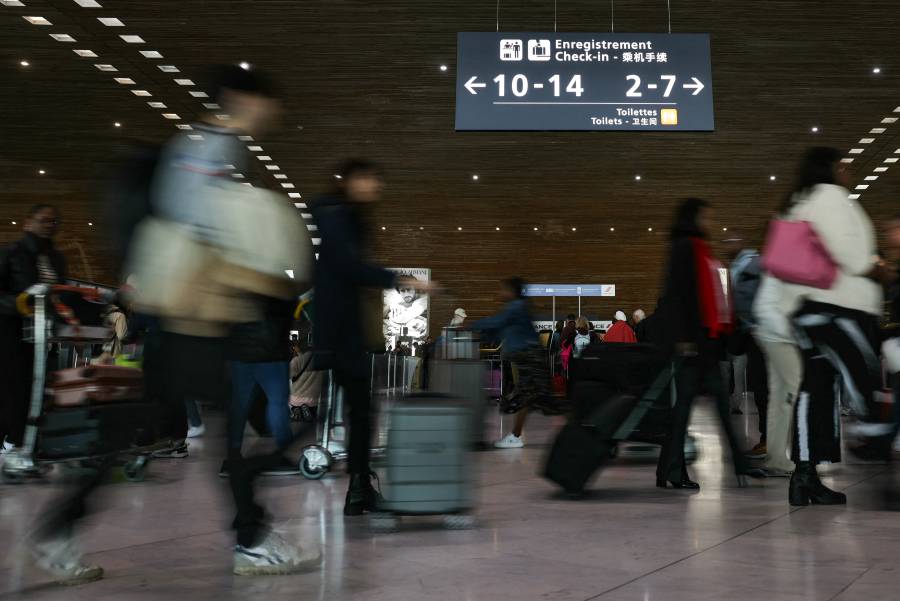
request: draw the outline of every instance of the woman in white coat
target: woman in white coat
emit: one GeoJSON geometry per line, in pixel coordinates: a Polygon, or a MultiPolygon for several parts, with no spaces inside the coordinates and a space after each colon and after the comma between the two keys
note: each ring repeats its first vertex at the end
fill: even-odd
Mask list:
{"type": "MultiPolygon", "coordinates": [[[[804,156],[794,190],[780,212],[788,219],[809,222],[837,267],[837,277],[829,290],[781,282],[778,303],[783,314],[792,316],[793,335],[803,356],[804,376],[797,398],[796,423],[793,450],[795,469],[791,481],[789,500],[794,505],[847,503],[845,494],[825,488],[816,472],[816,464],[839,457],[839,409],[836,402],[833,384],[836,374],[840,374],[843,387],[855,412],[865,421],[876,421],[872,406],[880,375],[878,356],[878,320],[882,306],[882,287],[877,281],[880,271],[873,226],[867,214],[859,204],[850,198],[847,188],[849,177],[838,150],[829,148],[811,148],[804,156]]],[[[869,445],[880,448],[882,442],[879,438],[881,423],[869,429],[869,445]]]]}

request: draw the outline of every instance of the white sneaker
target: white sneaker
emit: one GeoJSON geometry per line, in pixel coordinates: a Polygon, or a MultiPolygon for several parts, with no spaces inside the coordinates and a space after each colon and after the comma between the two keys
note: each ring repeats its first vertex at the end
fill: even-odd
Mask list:
{"type": "Polygon", "coordinates": [[[234,547],[233,560],[233,573],[237,575],[273,575],[292,574],[317,567],[321,561],[321,554],[318,548],[310,550],[291,545],[276,533],[270,531],[259,545],[249,548],[238,545],[234,547]]]}
{"type": "Polygon", "coordinates": [[[5,436],[2,443],[0,446],[0,455],[6,454],[9,451],[13,450],[16,446],[6,440],[5,436]]]}
{"type": "Polygon", "coordinates": [[[195,438],[202,437],[205,433],[205,424],[201,424],[198,426],[190,426],[187,431],[187,438],[195,438]]]}
{"type": "Polygon", "coordinates": [[[525,445],[521,437],[518,437],[511,433],[502,439],[494,443],[494,447],[500,449],[508,449],[523,448],[525,445]]]}
{"type": "Polygon", "coordinates": [[[80,554],[70,539],[61,537],[33,544],[31,551],[37,567],[52,576],[61,584],[80,584],[101,579],[104,573],[101,567],[84,563],[80,554]]]}

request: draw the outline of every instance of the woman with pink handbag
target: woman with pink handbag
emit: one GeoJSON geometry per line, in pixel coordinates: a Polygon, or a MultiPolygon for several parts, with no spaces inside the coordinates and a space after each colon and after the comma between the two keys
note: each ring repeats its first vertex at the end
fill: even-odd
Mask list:
{"type": "MultiPolygon", "coordinates": [[[[840,374],[844,389],[855,412],[864,420],[875,421],[872,405],[880,374],[877,346],[877,326],[882,304],[882,291],[877,279],[879,272],[872,222],[860,205],[848,196],[849,175],[837,149],[819,147],[809,149],[802,160],[795,186],[781,210],[784,220],[773,223],[763,263],[772,278],[779,280],[780,297],[776,304],[785,315],[792,315],[793,337],[803,357],[803,378],[797,398],[793,451],[795,469],[791,481],[789,498],[791,505],[847,503],[845,494],[826,488],[816,473],[816,463],[840,460],[839,415],[834,390],[835,377],[840,374]]],[[[860,451],[882,455],[881,424],[870,424],[866,429],[872,436],[860,451]]]]}

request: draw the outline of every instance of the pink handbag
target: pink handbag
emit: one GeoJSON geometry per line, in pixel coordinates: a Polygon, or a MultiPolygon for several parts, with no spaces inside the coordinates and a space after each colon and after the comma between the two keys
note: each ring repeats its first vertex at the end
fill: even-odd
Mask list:
{"type": "Polygon", "coordinates": [[[824,289],[831,289],[838,274],[837,266],[817,234],[809,222],[803,221],[773,220],[770,225],[762,261],[763,268],[774,277],[786,282],[824,289]]]}

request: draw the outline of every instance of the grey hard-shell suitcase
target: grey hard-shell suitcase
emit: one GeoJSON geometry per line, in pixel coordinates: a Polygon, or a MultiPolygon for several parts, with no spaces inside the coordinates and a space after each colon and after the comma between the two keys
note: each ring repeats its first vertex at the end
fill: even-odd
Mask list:
{"type": "Polygon", "coordinates": [[[468,453],[471,443],[472,408],[470,402],[439,394],[420,393],[403,399],[395,404],[390,411],[390,422],[385,460],[386,480],[382,493],[385,498],[371,518],[372,524],[376,529],[394,529],[398,515],[448,515],[444,525],[451,527],[470,527],[473,522],[468,513],[474,506],[474,495],[468,453]]]}

